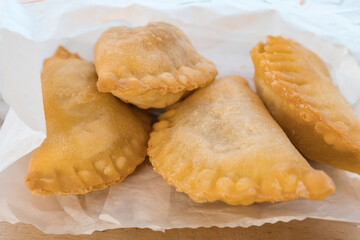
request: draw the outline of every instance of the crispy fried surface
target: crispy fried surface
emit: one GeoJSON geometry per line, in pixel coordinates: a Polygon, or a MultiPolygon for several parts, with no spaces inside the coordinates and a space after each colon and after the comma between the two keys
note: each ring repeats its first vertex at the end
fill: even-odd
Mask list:
{"type": "Polygon", "coordinates": [[[124,26],[118,27],[113,27],[104,32],[97,41],[94,51],[96,70],[99,76],[99,80],[97,84],[99,90],[103,92],[110,92],[124,101],[129,102],[143,108],[151,108],[149,107],[161,108],[173,104],[188,92],[197,88],[202,87],[213,81],[217,73],[213,63],[199,55],[183,32],[174,26],[166,23],[156,22],[143,27],[129,28],[124,26]]]}
{"type": "Polygon", "coordinates": [[[301,197],[312,199],[321,199],[332,193],[335,187],[331,179],[323,172],[312,169],[307,162],[294,147],[281,129],[271,116],[259,98],[249,87],[243,78],[236,76],[231,76],[215,80],[211,85],[197,91],[181,102],[175,104],[159,117],[159,122],[154,125],[154,130],[150,135],[148,154],[156,172],[160,173],[167,182],[176,187],[177,191],[188,193],[190,198],[197,202],[211,202],[219,200],[236,205],[247,205],[257,202],[268,202],[285,201],[301,197]]]}
{"type": "Polygon", "coordinates": [[[70,53],[60,46],[54,56],[45,60],[42,75],[42,84],[47,133],[47,137],[39,148],[34,151],[29,166],[26,184],[33,193],[43,195],[83,194],[93,190],[102,189],[121,181],[137,167],[145,158],[150,128],[150,119],[146,113],[123,103],[110,94],[97,92],[96,84],[97,76],[93,64],[80,58],[78,55],[70,53]]]}
{"type": "Polygon", "coordinates": [[[255,82],[258,93],[275,119],[284,130],[292,142],[304,156],[312,160],[321,162],[342,169],[360,174],[360,124],[350,105],[335,86],[325,65],[317,55],[294,41],[280,37],[269,36],[266,43],[260,43],[251,50],[251,54],[255,68],[255,82]]]}

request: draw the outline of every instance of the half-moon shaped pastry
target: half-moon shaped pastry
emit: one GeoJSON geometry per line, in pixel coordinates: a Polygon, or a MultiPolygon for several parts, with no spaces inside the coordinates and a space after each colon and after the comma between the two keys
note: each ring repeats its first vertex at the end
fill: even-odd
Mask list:
{"type": "Polygon", "coordinates": [[[314,53],[294,41],[280,37],[269,36],[266,44],[260,42],[251,50],[251,54],[255,68],[255,78],[256,88],[258,93],[275,119],[283,129],[289,138],[302,154],[309,159],[330,165],[334,167],[346,170],[360,174],[360,124],[359,120],[352,110],[350,105],[335,86],[323,61],[314,53]]]}
{"type": "Polygon", "coordinates": [[[97,84],[99,91],[104,92],[110,92],[122,100],[136,105],[141,108],[162,108],[174,103],[190,91],[208,84],[214,80],[217,73],[215,66],[212,62],[199,55],[189,40],[182,31],[170,24],[159,22],[155,22],[143,27],[131,28],[124,26],[110,28],[101,35],[95,46],[94,53],[96,70],[99,77],[97,84]]]}
{"type": "Polygon", "coordinates": [[[120,182],[136,168],[145,159],[150,127],[150,117],[144,112],[122,102],[110,94],[98,92],[96,85],[97,77],[93,64],[80,58],[77,54],[72,54],[62,47],[59,47],[54,56],[45,60],[41,77],[42,81],[43,98],[47,132],[47,137],[39,148],[34,151],[31,158],[26,179],[26,184],[33,193],[41,195],[50,195],[83,194],[95,190],[103,189],[113,184],[120,182]]]}
{"type": "Polygon", "coordinates": [[[236,76],[229,76],[215,80],[211,85],[197,91],[181,102],[175,104],[159,117],[160,121],[154,125],[154,129],[150,136],[148,154],[156,172],[162,175],[167,182],[175,187],[177,191],[187,193],[192,200],[199,203],[220,200],[233,205],[247,205],[257,202],[270,202],[285,201],[301,197],[315,200],[324,198],[333,192],[335,187],[331,179],[322,171],[314,170],[291,143],[282,130],[269,113],[259,98],[249,87],[247,83],[243,78],[236,76]]]}

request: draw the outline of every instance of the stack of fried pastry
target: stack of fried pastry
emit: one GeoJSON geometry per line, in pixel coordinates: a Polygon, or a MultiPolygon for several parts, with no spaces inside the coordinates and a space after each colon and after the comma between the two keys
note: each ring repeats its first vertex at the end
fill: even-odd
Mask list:
{"type": "Polygon", "coordinates": [[[360,123],[350,106],[334,85],[325,65],[317,55],[291,40],[269,36],[266,44],[260,42],[251,51],[255,72],[255,85],[260,98],[249,87],[246,80],[238,76],[231,76],[215,79],[217,72],[214,64],[197,53],[189,40],[181,30],[169,24],[159,22],[136,28],[120,27],[111,28],[102,34],[95,45],[94,53],[95,65],[60,47],[52,58],[45,60],[42,76],[43,97],[47,130],[47,137],[41,146],[33,152],[26,183],[32,192],[41,195],[52,195],[81,194],[104,188],[124,180],[145,158],[147,153],[155,171],[180,192],[185,192],[195,202],[211,202],[219,200],[234,205],[247,205],[257,202],[269,202],[286,201],[301,197],[316,200],[329,196],[335,189],[333,181],[322,171],[313,169],[304,157],[360,174],[360,123]],[[166,108],[154,125],[151,134],[150,117],[144,108],[166,108]]]}

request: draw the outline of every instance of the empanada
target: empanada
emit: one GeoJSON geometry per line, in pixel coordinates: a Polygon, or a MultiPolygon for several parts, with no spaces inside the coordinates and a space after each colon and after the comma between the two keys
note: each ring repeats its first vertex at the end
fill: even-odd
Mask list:
{"type": "Polygon", "coordinates": [[[154,129],[150,136],[148,154],[156,172],[160,173],[168,183],[176,187],[177,191],[186,193],[196,202],[201,202],[221,200],[229,204],[236,204],[247,205],[256,202],[268,202],[285,201],[301,197],[312,199],[322,199],[334,191],[334,185],[331,179],[322,171],[314,170],[294,147],[285,134],[268,112],[258,96],[250,89],[247,83],[243,78],[236,76],[230,76],[213,81],[211,85],[197,91],[181,102],[175,104],[159,117],[160,121],[154,125],[154,129]]]}
{"type": "Polygon", "coordinates": [[[101,92],[110,92],[124,101],[134,104],[141,108],[161,108],[173,104],[190,91],[204,86],[213,81],[217,73],[215,66],[212,62],[199,55],[183,32],[174,26],[166,23],[159,22],[155,22],[143,27],[131,28],[124,26],[110,28],[101,35],[95,46],[94,53],[96,70],[99,77],[97,84],[98,88],[101,92]]]}
{"type": "Polygon", "coordinates": [[[360,174],[360,124],[358,118],[353,112],[350,105],[335,86],[325,65],[317,55],[294,41],[280,37],[269,36],[266,44],[260,43],[251,50],[251,54],[255,68],[255,80],[257,91],[274,118],[284,130],[292,142],[306,158],[328,164],[335,167],[360,174]]]}
{"type": "Polygon", "coordinates": [[[94,190],[103,189],[122,180],[136,168],[145,159],[150,127],[150,117],[144,112],[122,102],[110,94],[98,92],[96,86],[97,76],[93,64],[80,58],[77,54],[72,54],[62,47],[59,47],[54,56],[46,60],[43,67],[42,78],[43,99],[47,131],[47,137],[39,148],[34,151],[31,158],[26,179],[26,184],[33,193],[41,195],[48,195],[83,194],[94,190]]]}

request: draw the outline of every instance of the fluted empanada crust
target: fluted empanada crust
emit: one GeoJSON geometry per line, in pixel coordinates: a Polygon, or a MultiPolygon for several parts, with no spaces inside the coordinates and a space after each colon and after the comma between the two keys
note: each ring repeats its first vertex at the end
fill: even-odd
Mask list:
{"type": "Polygon", "coordinates": [[[292,142],[304,156],[309,159],[327,164],[342,169],[360,174],[360,124],[350,105],[335,86],[325,65],[317,55],[290,39],[269,36],[266,44],[260,42],[251,50],[251,54],[255,68],[255,82],[258,93],[275,119],[284,130],[292,142]]]}
{"type": "Polygon", "coordinates": [[[83,194],[94,190],[103,189],[122,180],[136,168],[145,158],[150,128],[150,118],[146,113],[122,102],[110,94],[104,93],[99,93],[96,87],[97,76],[93,64],[80,58],[78,55],[69,53],[66,49],[59,47],[55,55],[44,62],[42,77],[43,98],[47,131],[47,137],[39,148],[34,151],[30,161],[26,183],[29,189],[35,194],[46,195],[56,194],[60,195],[73,194],[83,194]]]}
{"type": "Polygon", "coordinates": [[[101,35],[95,46],[94,53],[96,70],[99,76],[97,87],[102,92],[110,92],[124,101],[134,104],[141,108],[161,108],[173,104],[190,91],[204,86],[213,81],[217,73],[215,66],[212,62],[199,55],[183,32],[174,26],[166,23],[156,22],[143,27],[131,28],[123,26],[110,28],[101,35]]]}
{"type": "Polygon", "coordinates": [[[195,202],[201,202],[221,200],[227,203],[246,205],[256,202],[268,202],[285,201],[301,197],[312,199],[322,199],[334,191],[334,185],[331,179],[322,171],[314,170],[293,146],[282,130],[268,112],[258,96],[251,90],[245,80],[237,76],[231,76],[219,79],[210,85],[197,91],[181,102],[175,104],[159,117],[159,122],[154,125],[154,130],[150,135],[148,154],[156,172],[160,173],[168,183],[176,187],[177,191],[186,192],[195,202]]]}

